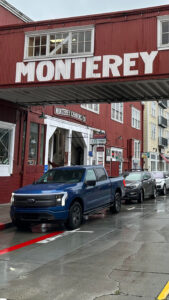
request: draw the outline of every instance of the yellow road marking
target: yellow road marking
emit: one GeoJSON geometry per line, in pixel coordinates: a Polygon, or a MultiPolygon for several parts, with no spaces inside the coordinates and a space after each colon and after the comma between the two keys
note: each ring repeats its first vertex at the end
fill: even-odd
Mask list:
{"type": "Polygon", "coordinates": [[[169,294],[169,281],[168,281],[164,288],[159,295],[157,299],[160,300],[165,300],[169,294]]]}

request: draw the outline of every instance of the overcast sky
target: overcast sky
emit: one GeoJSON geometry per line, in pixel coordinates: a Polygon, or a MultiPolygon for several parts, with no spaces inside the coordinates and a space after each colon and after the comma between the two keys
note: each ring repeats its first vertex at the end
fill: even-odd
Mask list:
{"type": "Polygon", "coordinates": [[[58,18],[76,16],[84,15],[101,13],[132,9],[162,5],[169,4],[169,0],[141,0],[143,1],[135,0],[7,0],[7,1],[29,17],[34,20],[56,19],[58,18]]]}

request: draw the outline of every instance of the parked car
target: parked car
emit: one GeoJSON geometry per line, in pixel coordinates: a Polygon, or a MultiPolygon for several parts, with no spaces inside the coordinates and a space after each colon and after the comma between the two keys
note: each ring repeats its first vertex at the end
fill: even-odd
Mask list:
{"type": "Polygon", "coordinates": [[[19,189],[12,194],[11,201],[11,208],[10,212],[12,221],[18,228],[29,225],[31,223],[37,222],[64,221],[68,228],[73,229],[78,228],[82,221],[82,216],[90,214],[107,207],[114,213],[119,213],[121,206],[121,199],[124,195],[124,177],[109,178],[105,169],[101,166],[73,166],[71,167],[61,167],[49,170],[39,180],[32,184],[19,189]]]}
{"type": "Polygon", "coordinates": [[[135,171],[137,172],[131,171],[125,178],[125,184],[126,182],[125,191],[125,198],[124,196],[125,202],[127,202],[132,199],[136,199],[138,203],[142,203],[144,200],[144,198],[148,198],[150,197],[155,198],[156,196],[156,183],[154,178],[150,172],[144,171],[135,171]]]}
{"type": "Polygon", "coordinates": [[[156,183],[157,191],[158,191],[164,195],[166,195],[167,189],[169,189],[169,172],[159,171],[153,171],[152,173],[156,181],[156,183]]]}

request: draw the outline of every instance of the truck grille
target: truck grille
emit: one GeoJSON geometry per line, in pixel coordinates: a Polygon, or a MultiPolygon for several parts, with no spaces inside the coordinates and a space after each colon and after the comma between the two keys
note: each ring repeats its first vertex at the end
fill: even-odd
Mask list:
{"type": "Polygon", "coordinates": [[[30,208],[35,207],[33,208],[38,208],[49,207],[56,206],[56,202],[55,195],[19,195],[14,195],[14,205],[15,207],[26,208],[24,207],[30,208]]]}

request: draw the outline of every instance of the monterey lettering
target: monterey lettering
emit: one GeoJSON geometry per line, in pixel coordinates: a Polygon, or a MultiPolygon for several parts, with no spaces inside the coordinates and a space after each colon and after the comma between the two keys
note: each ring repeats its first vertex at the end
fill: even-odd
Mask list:
{"type": "Polygon", "coordinates": [[[127,53],[122,57],[115,55],[109,55],[97,56],[85,58],[62,59],[52,60],[46,60],[38,62],[18,62],[16,65],[16,72],[15,83],[21,83],[23,78],[26,78],[27,82],[36,82],[34,81],[43,82],[49,81],[70,80],[81,79],[104,78],[109,78],[127,76],[134,76],[148,74],[152,74],[155,58],[157,57],[158,51],[153,51],[149,53],[147,52],[127,53]],[[142,71],[138,70],[141,63],[144,66],[142,71]]]}

